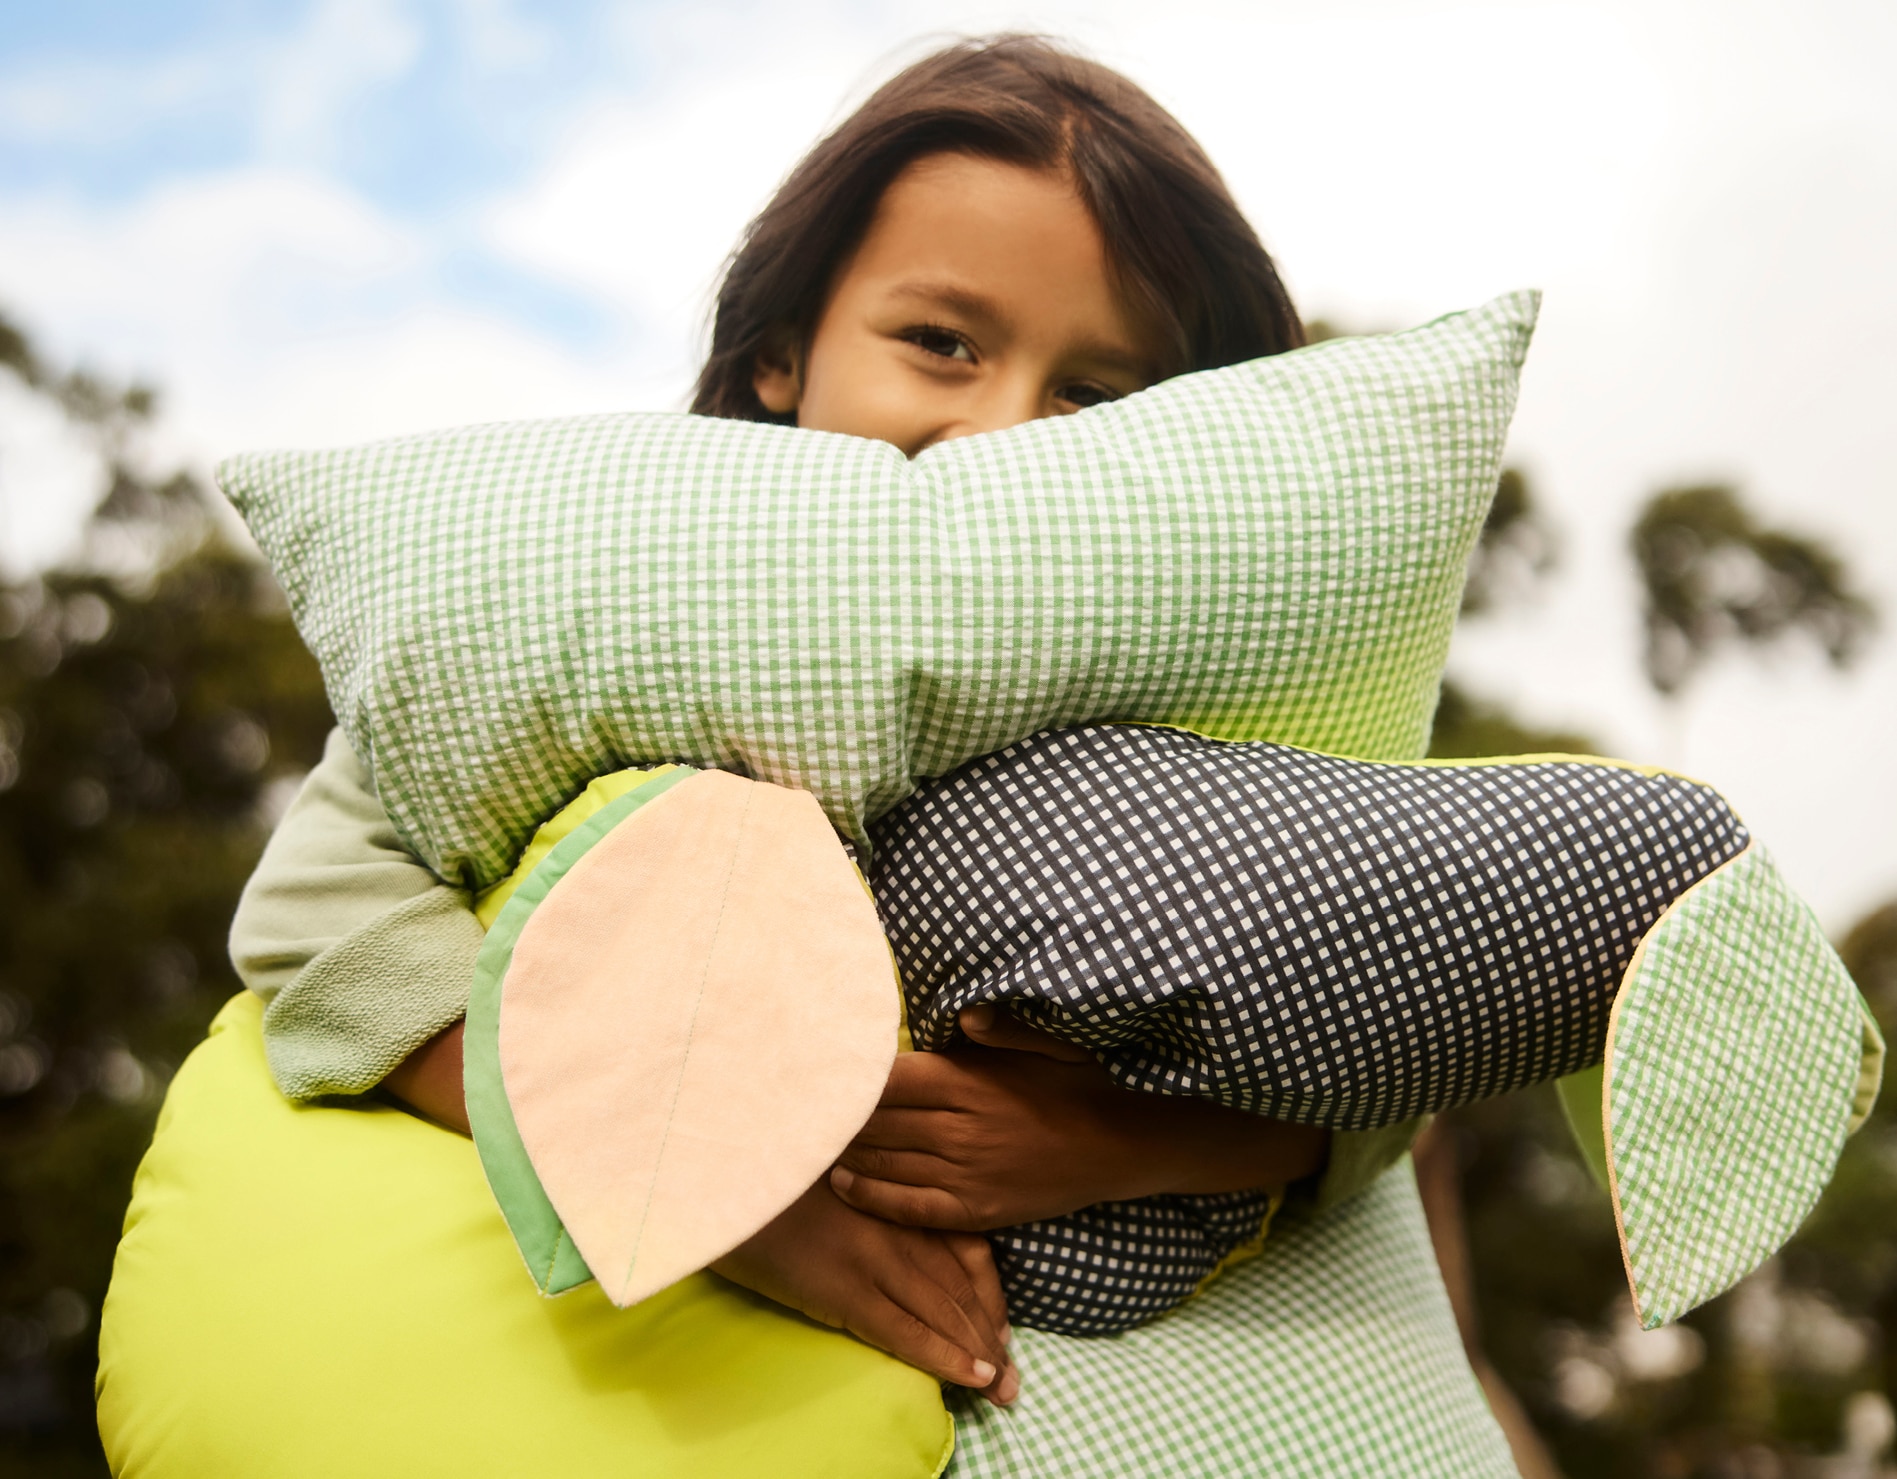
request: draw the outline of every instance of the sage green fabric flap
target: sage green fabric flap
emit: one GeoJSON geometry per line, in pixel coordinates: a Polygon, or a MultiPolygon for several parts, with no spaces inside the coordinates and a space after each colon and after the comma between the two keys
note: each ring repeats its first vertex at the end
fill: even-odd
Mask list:
{"type": "Polygon", "coordinates": [[[1648,935],[1619,992],[1610,1026],[1605,1069],[1605,1137],[1613,1197],[1635,1309],[1648,1329],[1671,1320],[1724,1291],[1769,1258],[1796,1230],[1827,1184],[1854,1117],[1866,1047],[1859,993],[1811,912],[1788,888],[1767,854],[1756,844],[1684,894],[1648,935]]]}
{"type": "Polygon", "coordinates": [[[765,425],[674,415],[620,415],[468,428],[339,451],[260,454],[230,459],[217,473],[281,578],[342,725],[401,834],[449,882],[480,889],[506,874],[532,830],[594,777],[641,761],[682,760],[808,789],[852,837],[913,785],[1047,726],[1097,719],[1163,721],[1222,738],[1265,738],[1374,759],[1421,754],[1472,544],[1491,498],[1538,298],[1521,292],[1406,334],[1348,340],[1173,380],[1112,405],[933,447],[911,462],[881,442],[765,425]]]}

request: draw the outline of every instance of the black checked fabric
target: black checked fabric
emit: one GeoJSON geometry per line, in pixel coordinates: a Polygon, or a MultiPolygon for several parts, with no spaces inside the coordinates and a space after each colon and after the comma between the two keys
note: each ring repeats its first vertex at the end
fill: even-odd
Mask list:
{"type": "Polygon", "coordinates": [[[1181,1304],[1235,1250],[1260,1235],[1273,1201],[1268,1192],[1244,1192],[1210,1196],[1168,1196],[1093,1205],[1061,1218],[1020,1225],[989,1234],[1011,1321],[1025,1327],[1072,1335],[1107,1334],[1141,1324],[1181,1304]]]}
{"type": "MultiPolygon", "coordinates": [[[[1344,1130],[1371,1129],[1572,1072],[1600,1060],[1613,994],[1640,941],[1673,899],[1747,845],[1746,831],[1716,791],[1680,778],[1579,761],[1438,766],[1376,764],[1142,726],[1089,726],[1041,733],[928,784],[875,826],[870,878],[903,978],[916,1046],[949,1047],[963,1006],[1006,1000],[1023,1018],[1092,1049],[1126,1088],[1207,1097],[1274,1118],[1344,1130]]],[[[993,1235],[1014,1318],[1039,1328],[1094,1334],[1135,1324],[1181,1300],[1229,1251],[1256,1234],[1268,1202],[1262,1195],[1111,1204],[993,1235]]]]}

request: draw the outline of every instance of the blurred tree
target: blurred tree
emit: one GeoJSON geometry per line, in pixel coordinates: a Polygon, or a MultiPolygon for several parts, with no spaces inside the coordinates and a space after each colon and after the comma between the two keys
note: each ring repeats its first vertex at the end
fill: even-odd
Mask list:
{"type": "MultiPolygon", "coordinates": [[[[1787,1260],[1789,1277],[1827,1292],[1843,1309],[1865,1313],[1875,1321],[1873,1350],[1881,1391],[1897,1412],[1897,1096],[1887,1071],[1886,1090],[1868,1125],[1848,1144],[1832,1187],[1787,1260]]],[[[1877,1019],[1887,1043],[1897,1043],[1897,899],[1862,918],[1840,943],[1840,953],[1877,1019]]]]}
{"type": "Polygon", "coordinates": [[[1869,631],[1873,615],[1869,602],[1852,589],[1841,560],[1819,540],[1761,525],[1729,485],[1717,484],[1666,489],[1652,496],[1633,528],[1630,541],[1645,592],[1646,672],[1656,691],[1675,696],[1714,652],[1736,641],[1756,647],[1800,631],[1815,639],[1835,665],[1847,664],[1869,631]]]}
{"type": "Polygon", "coordinates": [[[1846,936],[1839,948],[1840,954],[1881,1021],[1897,1025],[1897,900],[1864,917],[1846,936]]]}
{"type": "Polygon", "coordinates": [[[1598,754],[1598,742],[1578,732],[1543,728],[1522,723],[1503,706],[1476,696],[1451,678],[1442,685],[1429,752],[1430,757],[1464,759],[1530,754],[1598,754]]]}
{"type": "Polygon", "coordinates": [[[0,1126],[0,1475],[70,1476],[105,1473],[90,1409],[97,1321],[130,1180],[168,1077],[223,1000],[238,989],[224,951],[229,915],[282,797],[316,758],[330,721],[319,677],[266,570],[223,538],[208,492],[191,474],[145,467],[145,432],[156,402],[150,389],[48,370],[18,329],[0,319],[0,366],[61,409],[96,450],[103,492],[77,555],[58,570],[0,581],[0,1126]]]}

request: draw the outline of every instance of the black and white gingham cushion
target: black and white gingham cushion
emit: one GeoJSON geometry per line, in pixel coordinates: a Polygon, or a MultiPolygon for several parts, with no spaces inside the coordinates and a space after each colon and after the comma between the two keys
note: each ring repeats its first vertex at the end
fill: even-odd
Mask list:
{"type": "MultiPolygon", "coordinates": [[[[1025,1018],[1092,1049],[1127,1088],[1212,1098],[1259,1114],[1337,1129],[1370,1129],[1572,1072],[1600,1059],[1613,993],[1639,942],[1675,897],[1746,846],[1747,833],[1716,791],[1682,779],[1581,761],[1444,767],[1383,765],[1149,727],[1092,726],[1041,733],[930,783],[876,825],[870,879],[903,976],[917,1047],[949,1047],[958,1010],[975,1002],[1010,1001],[1025,1018]]],[[[1036,1327],[1088,1334],[1136,1323],[1182,1299],[1231,1249],[1255,1234],[1268,1202],[1262,1195],[1113,1204],[994,1235],[1014,1317],[1036,1327]]]]}

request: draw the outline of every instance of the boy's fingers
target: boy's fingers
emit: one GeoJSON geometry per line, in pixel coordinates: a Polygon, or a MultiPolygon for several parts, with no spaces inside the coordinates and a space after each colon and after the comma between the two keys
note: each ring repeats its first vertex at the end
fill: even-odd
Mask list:
{"type": "MultiPolygon", "coordinates": [[[[987,1238],[978,1233],[950,1233],[942,1234],[942,1240],[967,1272],[974,1291],[987,1309],[1004,1345],[1011,1343],[1012,1333],[1007,1316],[1005,1297],[994,1261],[992,1247],[987,1238]]],[[[980,1394],[1000,1406],[1012,1405],[1020,1392],[1020,1378],[1010,1351],[994,1383],[980,1394]]]]}
{"type": "Polygon", "coordinates": [[[837,1163],[858,1175],[880,1180],[919,1186],[954,1187],[967,1180],[967,1173],[956,1161],[932,1147],[910,1146],[892,1146],[859,1136],[838,1157],[837,1163]]]}
{"type": "Polygon", "coordinates": [[[1005,1319],[994,1318],[992,1301],[983,1297],[957,1251],[950,1244],[945,1235],[933,1233],[913,1238],[905,1247],[906,1260],[917,1277],[901,1279],[902,1291],[891,1291],[919,1318],[998,1366],[1006,1363],[1005,1319]]]}
{"type": "Polygon", "coordinates": [[[975,1230],[982,1224],[980,1214],[964,1204],[958,1196],[938,1187],[916,1186],[863,1175],[841,1164],[831,1172],[831,1188],[841,1200],[858,1210],[900,1225],[924,1228],[975,1230]]]}
{"type": "Polygon", "coordinates": [[[1095,1061],[1092,1054],[1085,1048],[1022,1022],[1008,1009],[990,1004],[979,1004],[964,1009],[958,1016],[958,1025],[963,1033],[973,1041],[984,1046],[1033,1053],[1068,1063],[1090,1063],[1095,1061]]]}
{"type": "Polygon", "coordinates": [[[882,1291],[946,1340],[991,1366],[995,1373],[981,1383],[967,1383],[984,1389],[1011,1365],[1003,1323],[991,1317],[989,1302],[981,1296],[954,1251],[939,1237],[932,1236],[908,1248],[909,1273],[884,1285],[882,1291]]]}
{"type": "Polygon", "coordinates": [[[1008,1365],[1007,1351],[996,1336],[986,1335],[953,1296],[919,1271],[911,1271],[911,1276],[881,1284],[876,1291],[876,1319],[888,1338],[876,1337],[876,1344],[944,1379],[979,1390],[990,1387],[1008,1365]]]}
{"type": "Polygon", "coordinates": [[[965,1270],[977,1296],[981,1299],[1004,1343],[1011,1340],[1011,1330],[1007,1314],[1005,1297],[994,1261],[992,1247],[987,1238],[979,1234],[950,1232],[943,1235],[943,1240],[965,1270]]]}
{"type": "Polygon", "coordinates": [[[826,1178],[759,1234],[713,1265],[720,1275],[830,1325],[838,1326],[934,1375],[1004,1401],[1017,1388],[993,1301],[979,1293],[962,1258],[936,1233],[903,1228],[852,1209],[834,1195],[826,1178]]]}
{"type": "Polygon", "coordinates": [[[980,1390],[998,1384],[1002,1367],[962,1348],[886,1294],[875,1309],[864,1314],[852,1333],[941,1380],[980,1390]]]}

